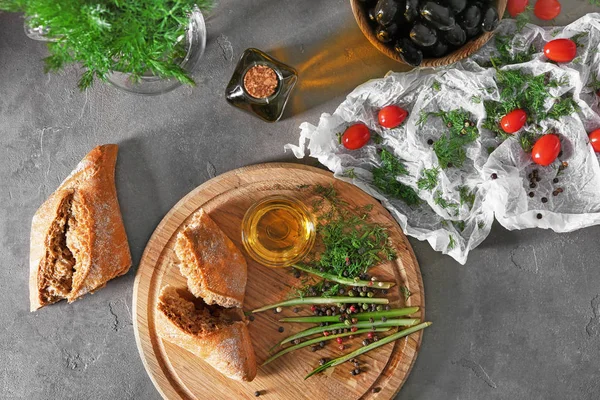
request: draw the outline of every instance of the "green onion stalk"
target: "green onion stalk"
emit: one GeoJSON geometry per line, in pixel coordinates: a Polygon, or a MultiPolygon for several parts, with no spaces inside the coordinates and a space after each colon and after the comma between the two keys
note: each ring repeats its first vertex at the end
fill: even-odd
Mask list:
{"type": "Polygon", "coordinates": [[[283,349],[266,360],[262,365],[263,366],[288,353],[310,345],[316,344],[323,341],[327,341],[338,338],[345,337],[352,335],[359,335],[364,333],[375,332],[385,332],[390,330],[390,327],[383,328],[369,329],[364,329],[358,330],[354,332],[348,332],[334,335],[330,335],[326,337],[319,337],[312,339],[306,341],[283,349]]]}
{"type": "Polygon", "coordinates": [[[293,264],[292,267],[297,269],[320,277],[327,280],[342,284],[347,286],[360,287],[371,287],[381,289],[388,289],[394,286],[396,284],[393,282],[384,282],[369,280],[361,280],[357,278],[346,278],[333,274],[319,271],[309,267],[299,264],[293,264]]]}
{"type": "MultiPolygon", "coordinates": [[[[419,307],[409,307],[405,308],[393,309],[385,311],[363,312],[351,315],[348,319],[355,318],[360,321],[368,320],[372,318],[376,320],[383,317],[390,318],[410,315],[416,313],[419,309],[419,307]]],[[[283,318],[279,320],[280,322],[297,323],[310,323],[333,322],[339,322],[339,316],[309,316],[305,317],[293,317],[283,318]]]]}
{"type": "Polygon", "coordinates": [[[431,325],[431,322],[425,322],[420,324],[419,324],[390,335],[370,344],[341,357],[331,360],[316,368],[304,378],[305,380],[312,376],[325,370],[331,367],[334,367],[354,358],[369,351],[406,336],[421,330],[431,325]]]}
{"type": "Polygon", "coordinates": [[[315,334],[321,333],[335,329],[346,328],[370,328],[375,329],[379,327],[386,327],[409,326],[416,325],[419,321],[419,319],[411,318],[405,319],[392,319],[384,321],[375,321],[372,323],[368,321],[360,321],[356,324],[348,325],[344,323],[339,323],[326,326],[318,326],[304,330],[288,337],[279,342],[275,347],[278,345],[280,346],[291,341],[315,334]]]}
{"type": "Polygon", "coordinates": [[[252,313],[256,313],[279,307],[285,307],[312,304],[327,304],[350,303],[375,304],[389,304],[389,300],[385,298],[360,298],[344,296],[338,296],[334,297],[312,297],[296,298],[266,306],[253,310],[252,313]]]}

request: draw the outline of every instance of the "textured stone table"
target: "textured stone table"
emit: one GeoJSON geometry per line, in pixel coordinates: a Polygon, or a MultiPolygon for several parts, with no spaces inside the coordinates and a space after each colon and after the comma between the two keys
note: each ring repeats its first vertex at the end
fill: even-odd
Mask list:
{"type": "MultiPolygon", "coordinates": [[[[196,74],[197,88],[181,88],[160,97],[138,97],[101,84],[82,94],[75,87],[78,71],[73,68],[57,75],[43,74],[44,44],[30,40],[23,34],[23,21],[19,15],[0,13],[0,399],[160,399],[144,369],[135,344],[131,315],[132,287],[137,263],[151,233],[166,212],[185,194],[214,175],[242,166],[266,161],[295,161],[290,153],[283,153],[283,144],[297,141],[301,121],[317,122],[321,112],[332,112],[345,95],[358,84],[400,67],[377,53],[359,33],[346,0],[273,1],[223,1],[207,23],[209,38],[202,68],[196,74]],[[28,310],[28,262],[30,221],[35,210],[91,148],[101,143],[118,143],[121,147],[117,169],[117,187],[135,264],[127,275],[111,282],[106,288],[71,305],[63,302],[30,314],[28,310]],[[285,119],[275,124],[264,123],[228,106],[222,94],[239,56],[247,47],[258,47],[299,68],[301,82],[288,108],[285,119]]],[[[465,267],[434,251],[426,244],[411,239],[424,276],[428,320],[435,322],[427,331],[415,366],[398,399],[600,399],[600,264],[598,260],[599,226],[561,235],[539,230],[509,232],[496,225],[484,243],[472,253],[465,267]]],[[[569,22],[593,9],[585,0],[563,1],[565,13],[557,23],[569,22]]]]}

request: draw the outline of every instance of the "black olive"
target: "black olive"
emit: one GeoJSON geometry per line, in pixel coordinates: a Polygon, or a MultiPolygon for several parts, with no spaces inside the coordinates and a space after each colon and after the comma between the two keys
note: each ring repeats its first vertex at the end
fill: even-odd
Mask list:
{"type": "Polygon", "coordinates": [[[419,0],[406,0],[406,4],[404,14],[404,18],[410,23],[414,22],[419,16],[419,0]]]}
{"type": "Polygon", "coordinates": [[[442,6],[431,1],[428,1],[421,9],[421,16],[429,22],[436,28],[440,30],[448,30],[452,28],[455,24],[455,20],[449,8],[442,6]]]}
{"type": "Polygon", "coordinates": [[[481,33],[481,26],[476,26],[475,28],[467,29],[465,29],[465,32],[467,36],[469,39],[473,38],[477,36],[481,33]]]}
{"type": "Polygon", "coordinates": [[[436,31],[420,23],[416,23],[413,27],[410,32],[410,39],[416,44],[421,47],[428,47],[433,45],[437,40],[436,31]]]}
{"type": "Polygon", "coordinates": [[[383,43],[388,43],[393,39],[396,34],[398,30],[398,26],[394,23],[386,27],[380,26],[376,29],[376,36],[379,41],[383,43]]]}
{"type": "Polygon", "coordinates": [[[441,57],[447,54],[449,48],[448,45],[443,42],[439,40],[433,45],[425,49],[425,53],[430,57],[437,58],[441,57]]]}
{"type": "Polygon", "coordinates": [[[370,8],[368,11],[368,18],[370,22],[376,23],[375,9],[374,8],[370,8]]]}
{"type": "Polygon", "coordinates": [[[467,4],[467,0],[445,0],[441,3],[447,6],[456,14],[460,13],[461,12],[465,9],[467,4]]]}
{"type": "Polygon", "coordinates": [[[487,32],[491,32],[498,26],[499,22],[499,17],[497,9],[493,6],[489,6],[484,10],[483,14],[482,29],[487,32]]]}
{"type": "Polygon", "coordinates": [[[395,0],[378,0],[378,1],[375,7],[375,17],[377,22],[381,25],[386,26],[391,24],[395,21],[400,10],[400,4],[395,0]]]}
{"type": "Polygon", "coordinates": [[[423,56],[422,52],[417,47],[413,45],[410,39],[406,38],[400,38],[395,46],[395,50],[406,63],[413,66],[417,66],[421,64],[423,56]]]}
{"type": "Polygon", "coordinates": [[[457,46],[463,46],[466,41],[466,33],[459,25],[455,25],[451,30],[444,32],[444,37],[445,41],[452,45],[457,46]]]}
{"type": "Polygon", "coordinates": [[[461,15],[461,26],[466,29],[474,28],[480,24],[482,16],[480,8],[475,4],[471,4],[465,9],[461,15]]]}

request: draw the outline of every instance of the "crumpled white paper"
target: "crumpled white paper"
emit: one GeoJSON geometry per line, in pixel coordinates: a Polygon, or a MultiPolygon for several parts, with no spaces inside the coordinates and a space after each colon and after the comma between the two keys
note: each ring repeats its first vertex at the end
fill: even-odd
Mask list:
{"type": "MultiPolygon", "coordinates": [[[[303,122],[298,146],[286,145],[299,159],[305,156],[305,150],[333,172],[337,178],[354,184],[381,201],[396,219],[406,234],[421,240],[427,240],[435,250],[448,254],[461,263],[465,264],[468,253],[487,237],[494,217],[507,229],[548,228],[558,232],[565,232],[600,223],[600,169],[598,159],[588,141],[588,132],[600,128],[598,98],[589,85],[593,77],[600,75],[600,14],[588,14],[568,26],[560,28],[544,28],[528,25],[518,33],[513,20],[504,20],[496,33],[502,35],[511,34],[513,50],[526,49],[532,42],[539,51],[529,62],[501,67],[506,70],[518,68],[535,75],[547,72],[554,78],[568,77],[568,85],[549,90],[555,96],[571,91],[581,110],[577,113],[557,121],[547,120],[539,124],[545,129],[554,128],[561,136],[563,156],[549,167],[541,167],[533,163],[529,154],[523,151],[516,135],[499,144],[493,133],[481,127],[485,115],[483,100],[498,99],[494,68],[482,68],[476,61],[489,60],[496,52],[493,40],[471,58],[442,69],[421,69],[406,73],[390,73],[383,78],[369,81],[355,89],[332,115],[323,113],[317,126],[303,122]],[[477,122],[481,138],[467,147],[467,160],[461,168],[450,168],[440,171],[437,187],[433,190],[418,190],[417,183],[423,169],[440,165],[427,139],[437,140],[447,129],[439,117],[430,117],[425,124],[416,125],[422,111],[454,110],[459,108],[469,111],[477,122]],[[419,206],[408,206],[403,201],[385,196],[372,185],[371,169],[380,163],[374,143],[350,152],[339,144],[337,135],[351,124],[360,121],[383,138],[383,145],[403,161],[410,174],[396,178],[417,190],[422,201],[419,206]],[[558,65],[548,62],[541,51],[545,42],[558,38],[575,36],[580,33],[588,34],[578,39],[578,57],[571,63],[558,65]],[[398,129],[384,129],[377,122],[377,111],[388,104],[397,104],[410,112],[409,117],[398,129]],[[435,191],[440,191],[446,200],[459,204],[458,210],[439,207],[434,201],[435,191]],[[463,185],[476,195],[473,206],[460,203],[459,189],[463,185]],[[536,168],[541,179],[531,199],[528,176],[536,168]],[[561,161],[568,161],[568,168],[558,172],[561,161]],[[558,186],[564,191],[555,197],[552,193],[558,186]],[[487,150],[490,146],[498,147],[490,154],[487,150]],[[492,173],[497,173],[498,179],[491,179],[492,173]],[[555,177],[559,177],[559,183],[552,183],[555,177]],[[541,197],[549,200],[542,204],[541,197]]],[[[553,99],[549,99],[547,109],[551,107],[553,99]]]]}

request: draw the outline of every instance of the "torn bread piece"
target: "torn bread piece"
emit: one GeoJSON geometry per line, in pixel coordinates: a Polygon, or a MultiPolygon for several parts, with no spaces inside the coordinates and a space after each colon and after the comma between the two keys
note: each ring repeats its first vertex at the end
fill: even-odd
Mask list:
{"type": "Polygon", "coordinates": [[[161,290],[157,306],[156,331],[161,338],[182,348],[199,357],[228,378],[240,381],[252,381],[256,375],[257,369],[255,355],[247,328],[247,322],[244,317],[242,310],[238,308],[225,308],[218,305],[208,305],[201,299],[197,299],[185,289],[166,286],[161,290]]]}
{"type": "Polygon", "coordinates": [[[194,296],[202,298],[208,304],[218,304],[224,307],[242,307],[247,279],[247,265],[244,257],[239,250],[202,208],[194,214],[189,221],[178,234],[175,249],[181,274],[186,277],[189,290],[194,296]]]}
{"type": "Polygon", "coordinates": [[[42,205],[33,217],[31,234],[30,257],[30,310],[34,311],[46,305],[65,299],[72,302],[83,295],[103,287],[109,280],[126,273],[131,265],[131,257],[117,197],[114,176],[118,145],[103,145],[95,148],[83,159],[72,173],[42,205]]]}

